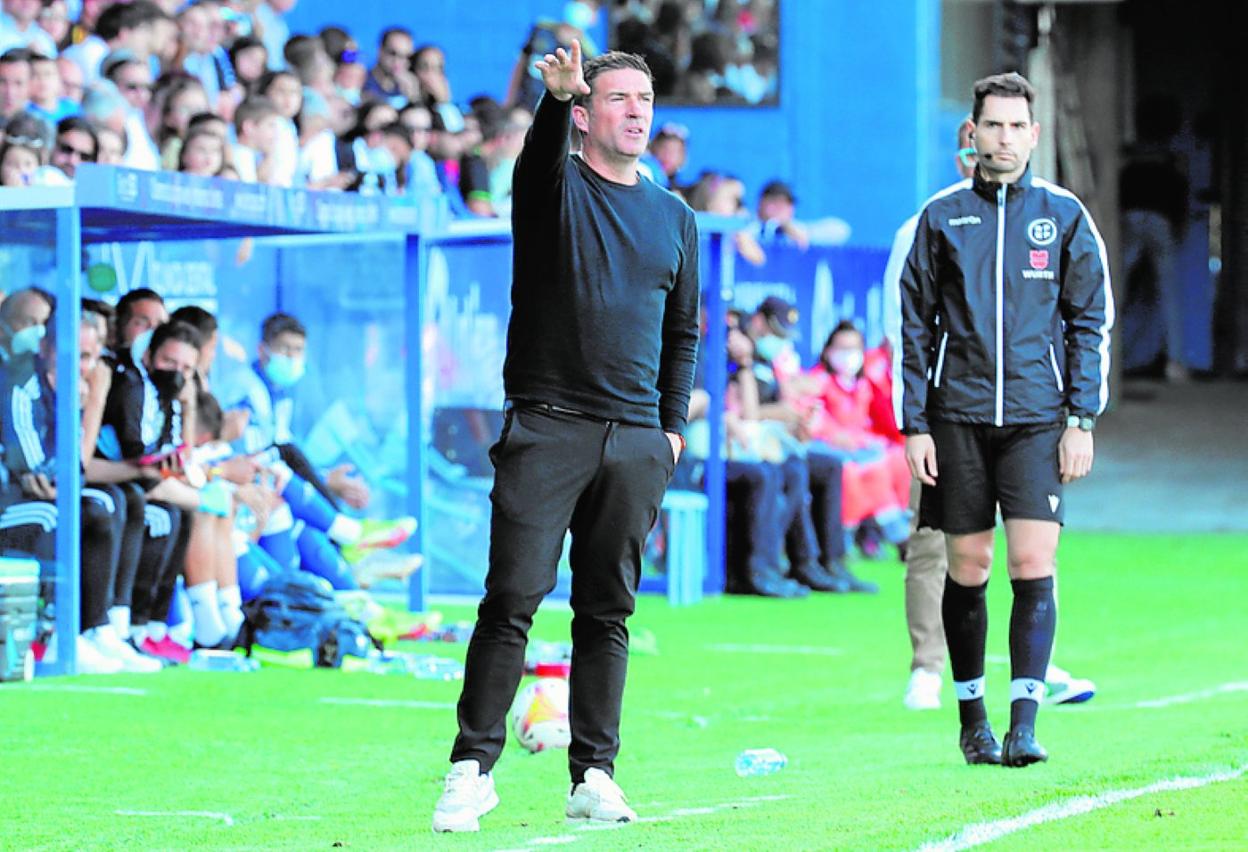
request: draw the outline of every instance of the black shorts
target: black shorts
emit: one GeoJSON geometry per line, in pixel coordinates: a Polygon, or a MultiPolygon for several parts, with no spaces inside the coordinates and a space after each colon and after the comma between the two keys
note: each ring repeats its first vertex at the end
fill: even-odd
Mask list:
{"type": "Polygon", "coordinates": [[[964,424],[934,421],[930,427],[935,446],[938,474],[936,487],[923,486],[920,506],[919,525],[958,535],[984,531],[994,528],[998,505],[1004,520],[1022,519],[1064,522],[1063,488],[1059,468],[1058,448],[1063,429],[1061,424],[1036,424],[998,427],[980,424],[964,424]]]}

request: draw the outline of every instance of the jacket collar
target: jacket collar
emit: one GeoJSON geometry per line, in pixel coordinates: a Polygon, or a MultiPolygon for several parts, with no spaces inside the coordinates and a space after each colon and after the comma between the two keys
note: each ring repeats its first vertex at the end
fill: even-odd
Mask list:
{"type": "MultiPolygon", "coordinates": [[[[999,182],[989,181],[984,178],[977,168],[973,178],[973,188],[979,194],[988,198],[995,198],[1002,184],[999,182]]],[[[1029,188],[1032,182],[1032,177],[1029,165],[1017,181],[1010,185],[1007,195],[1012,196],[1029,188]]]]}

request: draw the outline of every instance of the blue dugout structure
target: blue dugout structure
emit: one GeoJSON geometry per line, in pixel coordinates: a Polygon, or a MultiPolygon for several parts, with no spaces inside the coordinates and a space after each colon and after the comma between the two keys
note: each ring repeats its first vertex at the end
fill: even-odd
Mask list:
{"type": "MultiPolygon", "coordinates": [[[[87,165],[80,168],[75,187],[0,191],[0,271],[11,290],[34,283],[54,291],[61,306],[76,305],[85,293],[107,298],[144,285],[160,291],[171,307],[194,302],[219,313],[225,347],[245,352],[258,336],[259,320],[275,309],[297,313],[309,328],[311,396],[318,419],[306,424],[304,450],[318,464],[351,462],[367,477],[382,512],[413,514],[421,521],[413,548],[426,555],[426,567],[411,576],[407,597],[412,610],[424,610],[431,592],[480,593],[488,531],[488,462],[481,462],[498,429],[489,419],[502,405],[501,367],[509,303],[510,233],[504,222],[448,222],[441,208],[379,197],[305,191],[87,165]]],[[[865,249],[772,248],[766,265],[753,268],[737,257],[731,236],[741,221],[701,217],[703,304],[707,318],[722,318],[731,306],[749,310],[768,294],[784,295],[802,310],[802,358],[811,361],[828,330],[846,315],[860,320],[871,343],[880,339],[880,286],[885,252],[865,249]]],[[[79,505],[77,428],[57,429],[58,490],[56,660],[40,673],[72,673],[78,627],[79,505]]],[[[702,471],[706,494],[704,545],[684,540],[679,553],[705,555],[702,589],[713,594],[724,587],[725,466],[722,452],[722,391],[727,381],[725,358],[706,357],[703,377],[711,396],[710,455],[702,471]]],[[[75,376],[78,361],[77,310],[57,311],[58,375],[75,376]]],[[[725,323],[708,319],[704,344],[708,353],[725,352],[725,323]]],[[[77,424],[76,396],[64,393],[57,398],[57,423],[77,424]]],[[[215,388],[249,359],[220,356],[213,378],[215,388]]],[[[643,590],[662,588],[664,577],[643,577],[643,590]]]]}

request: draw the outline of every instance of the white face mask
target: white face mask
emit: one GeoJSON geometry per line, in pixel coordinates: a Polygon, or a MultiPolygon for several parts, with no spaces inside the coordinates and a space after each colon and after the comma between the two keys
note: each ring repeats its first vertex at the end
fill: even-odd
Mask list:
{"type": "Polygon", "coordinates": [[[844,376],[856,376],[863,367],[864,357],[862,350],[854,349],[833,349],[829,356],[829,362],[833,370],[838,374],[844,376]]]}
{"type": "Polygon", "coordinates": [[[40,343],[46,333],[46,328],[42,325],[31,325],[13,334],[10,340],[10,350],[13,355],[33,353],[38,350],[40,343]]]}
{"type": "Polygon", "coordinates": [[[787,343],[786,339],[775,335],[766,335],[755,340],[755,351],[759,358],[766,362],[772,362],[785,350],[787,343]]]}

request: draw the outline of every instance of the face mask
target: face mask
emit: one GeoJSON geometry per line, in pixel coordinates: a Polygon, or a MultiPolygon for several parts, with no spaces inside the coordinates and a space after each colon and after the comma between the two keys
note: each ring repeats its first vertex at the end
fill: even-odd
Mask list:
{"type": "Polygon", "coordinates": [[[149,375],[160,396],[165,400],[172,400],[177,398],[185,386],[185,378],[181,371],[175,370],[167,370],[153,369],[149,371],[149,375]]]}
{"type": "Polygon", "coordinates": [[[773,335],[768,335],[755,340],[755,347],[756,355],[762,360],[768,362],[774,361],[784,350],[787,344],[786,339],[773,335]]]}
{"type": "Polygon", "coordinates": [[[829,356],[829,362],[833,370],[837,373],[844,376],[855,376],[862,368],[864,361],[864,355],[862,351],[857,349],[834,349],[829,356]]]}
{"type": "Polygon", "coordinates": [[[13,355],[18,355],[36,352],[46,332],[45,325],[31,325],[12,335],[10,342],[10,350],[13,355]]]}
{"type": "Polygon", "coordinates": [[[277,388],[288,388],[297,383],[304,375],[306,366],[305,359],[275,353],[271,353],[265,366],[265,374],[277,388]]]}

